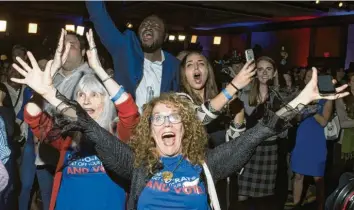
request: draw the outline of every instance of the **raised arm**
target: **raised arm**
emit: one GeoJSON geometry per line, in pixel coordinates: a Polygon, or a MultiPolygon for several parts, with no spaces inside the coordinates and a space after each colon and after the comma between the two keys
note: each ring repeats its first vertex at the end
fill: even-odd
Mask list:
{"type": "Polygon", "coordinates": [[[335,107],[339,120],[341,128],[353,128],[354,126],[354,119],[350,119],[346,110],[345,105],[343,99],[339,99],[335,101],[335,107]]]}
{"type": "Polygon", "coordinates": [[[78,103],[74,101],[70,101],[63,96],[54,88],[50,74],[51,66],[53,62],[52,60],[48,62],[44,71],[40,69],[37,62],[33,56],[29,51],[27,54],[32,66],[31,67],[18,57],[17,58],[22,68],[15,64],[13,64],[14,68],[24,77],[23,79],[11,78],[12,81],[21,84],[26,84],[39,94],[59,111],[62,113],[54,118],[61,129],[64,135],[71,131],[81,131],[87,141],[90,141],[95,144],[95,148],[99,157],[107,169],[112,172],[123,178],[130,179],[132,174],[134,157],[132,151],[129,146],[119,140],[98,124],[82,109],[78,103]]]}
{"type": "MultiPolygon", "coordinates": [[[[262,121],[252,128],[248,130],[235,141],[231,141],[215,148],[207,153],[207,159],[206,161],[213,175],[214,180],[219,180],[227,177],[236,171],[241,169],[251,157],[256,147],[264,140],[279,133],[290,126],[289,121],[303,110],[304,106],[315,100],[324,99],[332,100],[343,97],[350,93],[346,92],[324,97],[319,95],[317,84],[317,70],[313,69],[312,79],[300,94],[293,100],[274,114],[273,112],[268,111],[262,121]]],[[[343,91],[346,87],[346,85],[336,89],[337,93],[343,91]]]]}
{"type": "Polygon", "coordinates": [[[248,61],[239,73],[225,88],[224,90],[212,99],[199,106],[193,105],[194,103],[191,97],[184,93],[177,93],[182,97],[186,99],[191,101],[193,107],[195,106],[197,116],[202,122],[204,126],[210,123],[218,117],[223,109],[227,103],[230,103],[237,98],[237,94],[239,90],[240,90],[249,84],[255,74],[255,66],[254,61],[248,61]]]}
{"type": "Polygon", "coordinates": [[[89,44],[90,50],[87,51],[88,60],[90,67],[94,70],[96,74],[102,82],[112,99],[117,109],[119,120],[117,124],[117,131],[119,138],[125,142],[129,140],[132,131],[139,122],[139,115],[138,108],[135,103],[131,95],[125,92],[124,88],[111,78],[107,73],[102,67],[99,60],[98,54],[94,40],[92,30],[90,29],[86,36],[89,44]]]}
{"type": "Polygon", "coordinates": [[[102,67],[101,63],[100,63],[96,46],[94,41],[92,29],[91,29],[86,33],[86,37],[88,41],[90,49],[86,52],[88,58],[88,62],[90,66],[94,71],[99,78],[101,80],[109,94],[112,98],[113,102],[117,105],[121,104],[127,100],[129,96],[128,93],[125,92],[123,87],[113,80],[102,67]]]}
{"type": "MultiPolygon", "coordinates": [[[[51,116],[44,112],[45,101],[40,95],[35,93],[33,95],[31,92],[31,98],[25,104],[23,114],[24,121],[28,124],[32,131],[35,137],[36,137],[41,141],[46,141],[58,150],[62,149],[62,143],[64,142],[64,138],[60,135],[56,135],[55,137],[48,139],[46,138],[53,127],[53,120],[51,116]]],[[[61,33],[58,41],[57,48],[55,52],[54,58],[51,62],[49,73],[51,78],[48,80],[46,85],[51,85],[53,82],[52,78],[54,78],[54,76],[66,61],[69,54],[70,47],[71,47],[70,43],[64,43],[65,37],[67,33],[64,29],[61,29],[61,33]]]]}
{"type": "Polygon", "coordinates": [[[217,96],[210,100],[210,104],[213,109],[217,111],[221,111],[224,106],[232,99],[235,99],[237,96],[237,92],[245,87],[249,84],[256,72],[255,69],[255,65],[254,60],[250,60],[245,64],[241,70],[225,88],[222,92],[220,92],[217,96]]]}
{"type": "Polygon", "coordinates": [[[107,11],[105,5],[103,1],[94,1],[88,0],[90,1],[86,1],[86,5],[88,12],[90,16],[90,20],[93,22],[95,29],[99,36],[101,40],[101,41],[108,51],[112,54],[117,50],[123,46],[124,42],[124,35],[116,28],[115,24],[112,20],[107,11]]]}

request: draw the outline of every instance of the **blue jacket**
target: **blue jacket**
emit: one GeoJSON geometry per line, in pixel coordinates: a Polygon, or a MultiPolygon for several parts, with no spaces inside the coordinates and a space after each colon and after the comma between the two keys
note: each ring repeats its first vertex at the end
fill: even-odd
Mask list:
{"type": "MultiPolygon", "coordinates": [[[[109,15],[105,7],[105,4],[101,1],[86,1],[86,6],[90,15],[90,19],[93,23],[96,31],[100,37],[101,41],[111,55],[114,63],[114,79],[121,85],[135,98],[135,91],[143,75],[144,54],[142,50],[140,42],[136,34],[132,30],[127,30],[122,33],[118,30],[109,15]]],[[[163,51],[165,58],[163,65],[161,84],[161,92],[178,91],[179,89],[179,60],[167,52],[163,51]]]]}

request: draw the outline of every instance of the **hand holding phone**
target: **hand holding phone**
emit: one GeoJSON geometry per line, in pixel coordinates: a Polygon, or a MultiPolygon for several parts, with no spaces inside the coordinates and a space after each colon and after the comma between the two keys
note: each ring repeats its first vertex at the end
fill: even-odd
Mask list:
{"type": "Polygon", "coordinates": [[[319,75],[318,78],[318,88],[320,95],[328,95],[335,94],[336,92],[335,87],[332,81],[333,80],[332,76],[328,75],[319,75]]]}
{"type": "Polygon", "coordinates": [[[248,49],[246,50],[245,51],[245,57],[247,62],[251,60],[254,60],[255,58],[254,54],[253,49],[248,49]]]}

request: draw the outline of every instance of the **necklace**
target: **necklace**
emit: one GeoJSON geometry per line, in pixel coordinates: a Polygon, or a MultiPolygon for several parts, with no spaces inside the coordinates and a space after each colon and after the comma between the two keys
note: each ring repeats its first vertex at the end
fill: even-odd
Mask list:
{"type": "Polygon", "coordinates": [[[174,175],[175,174],[173,174],[180,165],[181,164],[183,160],[183,155],[180,160],[178,162],[176,167],[171,171],[166,171],[162,172],[162,177],[165,183],[166,183],[172,180],[172,179],[174,175]]]}

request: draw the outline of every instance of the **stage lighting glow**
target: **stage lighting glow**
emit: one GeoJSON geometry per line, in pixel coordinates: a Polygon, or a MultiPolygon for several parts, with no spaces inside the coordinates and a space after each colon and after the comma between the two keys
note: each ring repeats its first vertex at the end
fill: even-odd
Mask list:
{"type": "Polygon", "coordinates": [[[38,25],[35,23],[29,23],[28,28],[28,33],[32,34],[36,34],[37,33],[38,25]]]}
{"type": "Polygon", "coordinates": [[[3,20],[0,20],[0,32],[5,32],[6,30],[7,25],[7,21],[3,20]]]}
{"type": "Polygon", "coordinates": [[[65,25],[65,29],[66,31],[70,31],[75,32],[75,25],[65,25]]]}
{"type": "Polygon", "coordinates": [[[173,35],[169,35],[169,41],[174,41],[176,37],[173,35]]]}
{"type": "Polygon", "coordinates": [[[126,27],[130,29],[133,28],[133,23],[132,25],[129,21],[126,25],[126,27]]]}
{"type": "Polygon", "coordinates": [[[186,35],[179,35],[178,38],[179,41],[184,41],[186,37],[184,36],[186,35]]]}
{"type": "Polygon", "coordinates": [[[76,31],[77,34],[83,36],[84,35],[85,27],[81,26],[77,26],[76,31]]]}
{"type": "Polygon", "coordinates": [[[196,43],[197,41],[198,36],[194,35],[192,35],[191,39],[191,43],[196,43]]]}
{"type": "Polygon", "coordinates": [[[215,36],[213,42],[214,45],[220,45],[221,43],[221,37],[219,36],[215,36]]]}

